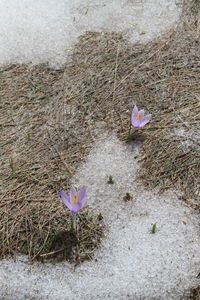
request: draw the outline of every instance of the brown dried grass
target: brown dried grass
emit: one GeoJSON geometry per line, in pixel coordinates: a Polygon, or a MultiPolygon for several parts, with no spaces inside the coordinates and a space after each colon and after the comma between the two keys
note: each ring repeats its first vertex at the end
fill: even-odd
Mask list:
{"type": "Polygon", "coordinates": [[[191,300],[200,300],[200,286],[195,289],[193,291],[191,298],[191,300]]]}
{"type": "MultiPolygon", "coordinates": [[[[68,124],[68,129],[61,119],[62,104],[60,98],[63,93],[63,82],[64,70],[55,71],[44,65],[34,66],[14,65],[1,70],[1,87],[0,91],[1,97],[1,171],[0,228],[1,232],[0,239],[0,257],[20,253],[27,254],[31,260],[45,258],[46,253],[54,252],[51,241],[65,231],[70,233],[70,215],[65,212],[58,196],[58,191],[63,188],[68,189],[70,185],[70,180],[75,171],[77,166],[82,160],[87,150],[87,134],[83,137],[86,143],[81,152],[77,143],[75,124],[68,124]]],[[[92,211],[87,208],[80,214],[79,223],[79,230],[77,234],[78,245],[72,245],[75,249],[72,257],[62,257],[77,263],[92,256],[95,248],[99,245],[103,232],[103,224],[92,211]]],[[[61,259],[63,244],[55,256],[54,260],[61,259]]],[[[46,257],[51,259],[51,254],[46,257]]]]}

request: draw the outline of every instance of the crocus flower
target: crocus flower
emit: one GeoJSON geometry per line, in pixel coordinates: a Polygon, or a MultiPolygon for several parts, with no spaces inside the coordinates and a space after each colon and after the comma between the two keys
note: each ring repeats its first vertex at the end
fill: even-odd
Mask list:
{"type": "Polygon", "coordinates": [[[131,125],[136,128],[140,128],[146,125],[150,120],[152,115],[151,114],[144,116],[144,110],[141,110],[139,111],[136,105],[135,105],[132,112],[131,119],[131,125]]]}
{"type": "Polygon", "coordinates": [[[70,196],[68,197],[64,191],[60,191],[59,194],[61,198],[64,203],[69,209],[72,213],[72,214],[76,214],[86,203],[87,199],[86,191],[86,187],[84,186],[83,186],[80,191],[81,192],[78,192],[73,188],[70,189],[70,196]]]}

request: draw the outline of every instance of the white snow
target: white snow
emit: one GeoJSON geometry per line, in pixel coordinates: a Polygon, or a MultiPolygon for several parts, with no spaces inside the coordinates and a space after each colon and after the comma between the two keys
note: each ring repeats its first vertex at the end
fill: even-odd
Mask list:
{"type": "Polygon", "coordinates": [[[191,149],[194,148],[198,149],[200,146],[200,130],[198,126],[194,127],[194,126],[192,127],[187,124],[185,125],[187,126],[177,128],[174,130],[175,136],[179,137],[180,139],[180,143],[184,152],[186,153],[187,152],[191,149]]]}
{"type": "Polygon", "coordinates": [[[177,192],[169,191],[161,195],[154,190],[146,190],[136,181],[136,174],[139,167],[138,159],[139,153],[139,146],[135,144],[127,146],[122,144],[114,135],[100,138],[84,165],[78,170],[73,183],[78,187],[86,183],[88,190],[88,204],[103,215],[108,231],[102,242],[101,248],[95,254],[95,260],[84,263],[75,269],[67,262],[54,265],[35,263],[31,266],[25,262],[26,257],[19,257],[16,262],[9,260],[0,261],[0,297],[7,300],[18,299],[80,300],[107,299],[115,300],[132,299],[182,300],[186,298],[187,290],[199,282],[196,277],[199,272],[200,258],[199,254],[200,250],[199,219],[198,213],[179,200],[177,192]],[[134,197],[128,202],[124,202],[123,197],[127,191],[134,197]],[[108,175],[113,175],[114,185],[107,184],[108,175]],[[150,233],[153,223],[157,223],[157,229],[155,234],[150,233]]]}
{"type": "Polygon", "coordinates": [[[67,54],[71,53],[74,44],[78,36],[87,31],[99,31],[103,30],[114,31],[123,31],[127,34],[131,41],[146,41],[153,38],[175,22],[179,16],[179,12],[174,0],[83,0],[33,0],[0,0],[0,65],[15,63],[24,63],[31,62],[35,64],[49,61],[51,65],[57,66],[65,62],[67,54]]]}

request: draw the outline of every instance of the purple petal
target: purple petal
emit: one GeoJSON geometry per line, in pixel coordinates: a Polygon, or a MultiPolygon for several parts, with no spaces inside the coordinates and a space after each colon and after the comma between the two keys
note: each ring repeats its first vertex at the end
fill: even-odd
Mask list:
{"type": "Polygon", "coordinates": [[[138,109],[136,105],[135,105],[132,112],[132,115],[137,116],[138,113],[138,109]]]}
{"type": "Polygon", "coordinates": [[[79,193],[79,200],[78,204],[80,205],[80,209],[81,208],[86,204],[87,200],[86,188],[84,185],[79,193]]]}
{"type": "Polygon", "coordinates": [[[152,116],[150,113],[149,115],[145,116],[142,118],[141,118],[140,122],[141,120],[140,127],[141,127],[145,126],[150,120],[152,116]]]}
{"type": "Polygon", "coordinates": [[[77,203],[72,205],[72,210],[71,210],[73,214],[75,214],[83,207],[81,202],[77,202],[77,203]]]}
{"type": "Polygon", "coordinates": [[[64,203],[70,210],[73,214],[76,214],[85,204],[87,200],[86,189],[86,188],[84,185],[78,194],[78,202],[74,204],[73,202],[73,198],[77,191],[73,188],[70,189],[70,197],[68,197],[64,191],[60,191],[59,194],[61,198],[64,203]]]}
{"type": "Polygon", "coordinates": [[[136,128],[139,128],[140,126],[141,121],[140,120],[136,118],[132,118],[132,126],[136,128]]]}
{"type": "Polygon", "coordinates": [[[83,186],[80,191],[78,195],[79,201],[81,201],[86,195],[86,186],[83,186]]]}
{"type": "Polygon", "coordinates": [[[78,195],[78,202],[76,204],[72,204],[73,208],[72,213],[76,214],[86,203],[87,201],[86,188],[87,187],[83,186],[78,195]]]}
{"type": "Polygon", "coordinates": [[[73,209],[71,202],[70,204],[70,199],[66,194],[64,191],[60,191],[59,194],[62,200],[67,207],[72,211],[72,207],[73,209]]]}
{"type": "Polygon", "coordinates": [[[138,114],[141,114],[143,118],[144,114],[144,109],[143,109],[139,111],[138,110],[138,114]]]}
{"type": "Polygon", "coordinates": [[[81,208],[79,201],[77,204],[73,205],[73,206],[72,210],[71,210],[73,214],[76,214],[81,208]]]}
{"type": "Polygon", "coordinates": [[[80,202],[79,201],[80,207],[80,208],[84,207],[87,201],[87,197],[85,194],[85,198],[84,196],[80,202]]]}
{"type": "Polygon", "coordinates": [[[60,191],[59,194],[64,203],[67,202],[69,202],[70,199],[69,198],[65,192],[64,191],[60,191]]]}
{"type": "Polygon", "coordinates": [[[77,193],[75,189],[73,188],[71,188],[70,191],[70,203],[73,204],[72,201],[75,194],[77,193]]]}

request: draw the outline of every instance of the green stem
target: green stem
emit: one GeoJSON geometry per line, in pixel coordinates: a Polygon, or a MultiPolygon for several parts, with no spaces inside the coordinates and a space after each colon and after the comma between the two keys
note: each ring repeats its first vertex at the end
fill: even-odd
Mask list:
{"type": "Polygon", "coordinates": [[[132,127],[131,121],[130,124],[128,135],[128,138],[130,138],[131,132],[131,130],[133,134],[136,130],[134,127],[132,127]]]}
{"type": "Polygon", "coordinates": [[[132,127],[130,122],[129,132],[128,133],[128,137],[130,137],[132,127]]]}
{"type": "Polygon", "coordinates": [[[71,230],[76,233],[77,229],[77,219],[75,214],[72,214],[71,219],[72,223],[71,221],[71,230]]]}

